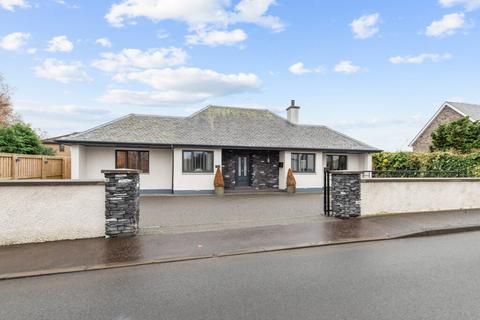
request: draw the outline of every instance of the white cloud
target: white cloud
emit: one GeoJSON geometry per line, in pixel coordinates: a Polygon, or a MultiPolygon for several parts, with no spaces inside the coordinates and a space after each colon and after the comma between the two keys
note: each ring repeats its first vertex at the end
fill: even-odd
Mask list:
{"type": "Polygon", "coordinates": [[[163,29],[159,29],[157,32],[157,38],[160,39],[165,39],[169,37],[169,33],[165,30],[163,29]]]}
{"type": "Polygon", "coordinates": [[[389,61],[393,64],[421,64],[427,61],[436,62],[438,62],[451,59],[452,55],[448,53],[447,54],[429,53],[424,53],[416,56],[410,56],[412,55],[404,56],[396,56],[389,58],[389,61]]]}
{"type": "Polygon", "coordinates": [[[465,17],[464,13],[454,13],[450,14],[444,15],[442,19],[437,21],[433,21],[427,28],[425,32],[427,36],[438,37],[446,36],[455,34],[459,29],[466,28],[466,24],[465,17]]]}
{"type": "Polygon", "coordinates": [[[186,36],[186,40],[187,44],[194,45],[206,45],[210,46],[229,45],[233,45],[244,41],[247,39],[247,35],[242,29],[236,29],[231,31],[223,31],[211,30],[213,31],[198,30],[196,34],[186,36]]]}
{"type": "Polygon", "coordinates": [[[480,0],[439,0],[439,4],[444,7],[462,6],[468,11],[472,11],[476,9],[480,8],[480,0]]]}
{"type": "Polygon", "coordinates": [[[232,10],[230,1],[221,0],[123,0],[112,5],[105,17],[108,22],[114,26],[120,27],[124,25],[127,20],[131,21],[136,18],[140,17],[144,17],[154,21],[169,20],[175,20],[185,22],[193,29],[200,29],[212,25],[225,27],[230,24],[241,23],[250,23],[269,28],[275,31],[281,31],[285,27],[278,17],[267,15],[265,14],[271,6],[275,4],[275,0],[241,0],[232,10]]]}
{"type": "Polygon", "coordinates": [[[31,123],[34,128],[41,128],[42,131],[48,132],[48,136],[56,136],[73,132],[74,131],[82,131],[122,115],[122,111],[115,109],[109,110],[106,108],[101,108],[88,106],[69,104],[61,105],[42,102],[37,99],[33,100],[14,99],[15,109],[27,123],[31,123]]]}
{"type": "Polygon", "coordinates": [[[271,6],[276,4],[276,0],[242,0],[235,6],[235,13],[231,14],[233,23],[237,22],[244,23],[251,23],[272,29],[273,31],[278,32],[283,31],[285,27],[279,18],[274,16],[266,15],[266,13],[271,6]]]}
{"type": "Polygon", "coordinates": [[[22,49],[30,38],[30,34],[28,33],[16,32],[7,35],[0,39],[0,47],[6,50],[13,51],[18,51],[22,49]]]}
{"type": "Polygon", "coordinates": [[[73,43],[69,41],[67,37],[64,35],[60,36],[54,37],[49,41],[49,45],[46,50],[46,51],[53,52],[71,52],[74,48],[74,47],[73,43]]]}
{"type": "Polygon", "coordinates": [[[31,54],[35,54],[37,52],[37,48],[29,48],[27,51],[27,53],[31,54]]]}
{"type": "Polygon", "coordinates": [[[376,25],[379,23],[380,17],[379,13],[375,13],[368,15],[364,15],[357,19],[353,20],[350,24],[351,29],[354,34],[354,37],[358,39],[364,39],[369,38],[378,33],[379,29],[376,25]]]}
{"type": "Polygon", "coordinates": [[[261,81],[256,75],[251,73],[223,74],[212,70],[195,68],[180,67],[175,69],[168,68],[164,69],[149,69],[141,71],[123,73],[116,76],[116,80],[124,82],[135,81],[145,84],[156,90],[150,91],[136,91],[124,89],[110,89],[105,95],[101,97],[101,101],[114,103],[154,105],[187,103],[200,102],[210,98],[242,93],[258,90],[261,85],[261,81]]]}
{"type": "Polygon", "coordinates": [[[340,62],[334,67],[334,71],[339,73],[350,74],[356,73],[362,71],[363,69],[359,66],[354,65],[352,61],[348,60],[345,60],[340,62]]]}
{"type": "Polygon", "coordinates": [[[138,49],[124,49],[118,53],[114,53],[110,52],[101,54],[101,59],[93,61],[92,66],[106,72],[117,72],[141,68],[142,69],[155,68],[180,65],[185,63],[188,57],[187,53],[182,48],[170,47],[168,48],[160,48],[150,49],[146,51],[142,51],[138,49]]]}
{"type": "Polygon", "coordinates": [[[302,62],[299,62],[294,64],[289,67],[289,71],[294,74],[299,75],[311,73],[322,73],[324,72],[324,68],[320,66],[316,68],[306,68],[302,62]]]}
{"type": "Polygon", "coordinates": [[[26,105],[16,106],[16,110],[23,112],[28,112],[32,114],[37,114],[60,116],[83,116],[87,117],[96,116],[101,116],[109,114],[110,112],[109,110],[97,108],[87,107],[80,106],[72,104],[68,104],[64,105],[41,105],[43,106],[26,105]]]}
{"type": "Polygon", "coordinates": [[[100,38],[95,41],[95,42],[103,47],[107,47],[108,48],[112,47],[112,45],[111,41],[107,38],[100,38]]]}
{"type": "Polygon", "coordinates": [[[55,59],[47,59],[43,61],[42,65],[33,68],[35,76],[42,78],[53,80],[63,83],[80,82],[88,82],[92,80],[88,75],[84,69],[82,63],[78,61],[69,63],[65,62],[55,59]]]}
{"type": "Polygon", "coordinates": [[[24,8],[30,7],[27,1],[23,0],[0,0],[0,7],[1,7],[6,10],[10,11],[14,11],[15,9],[15,7],[24,8]]]}

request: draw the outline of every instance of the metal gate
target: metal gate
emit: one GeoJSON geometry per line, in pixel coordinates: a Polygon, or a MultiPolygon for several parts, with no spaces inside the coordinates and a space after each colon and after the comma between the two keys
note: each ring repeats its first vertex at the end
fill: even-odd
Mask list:
{"type": "Polygon", "coordinates": [[[331,197],[330,193],[331,183],[331,171],[326,168],[324,168],[324,215],[326,216],[330,216],[332,215],[331,204],[331,197]]]}

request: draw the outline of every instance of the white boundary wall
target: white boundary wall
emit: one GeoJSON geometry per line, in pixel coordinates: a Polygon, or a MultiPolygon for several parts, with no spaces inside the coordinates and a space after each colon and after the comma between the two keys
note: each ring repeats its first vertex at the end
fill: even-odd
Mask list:
{"type": "Polygon", "coordinates": [[[84,238],[101,237],[105,236],[105,188],[103,180],[30,180],[20,181],[0,181],[0,245],[4,245],[25,243],[84,238]]]}
{"type": "Polygon", "coordinates": [[[397,213],[420,212],[453,210],[472,209],[480,208],[480,178],[374,178],[372,179],[362,179],[361,184],[361,215],[365,216],[388,213],[397,213]]]}

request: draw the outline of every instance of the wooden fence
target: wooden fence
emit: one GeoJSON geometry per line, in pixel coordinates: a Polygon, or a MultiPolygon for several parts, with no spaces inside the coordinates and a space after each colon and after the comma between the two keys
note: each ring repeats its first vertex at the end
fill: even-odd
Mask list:
{"type": "Polygon", "coordinates": [[[71,179],[71,163],[70,158],[65,157],[33,155],[15,154],[10,154],[0,153],[0,179],[71,179]]]}

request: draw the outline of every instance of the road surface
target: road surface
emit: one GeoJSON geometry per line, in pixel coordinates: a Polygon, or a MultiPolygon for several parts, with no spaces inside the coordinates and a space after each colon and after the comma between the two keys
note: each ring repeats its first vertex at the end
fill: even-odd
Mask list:
{"type": "Polygon", "coordinates": [[[480,231],[453,235],[364,243],[191,261],[30,278],[0,281],[0,319],[119,319],[249,319],[366,319],[478,319],[480,315],[480,231]]]}

